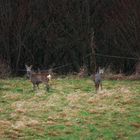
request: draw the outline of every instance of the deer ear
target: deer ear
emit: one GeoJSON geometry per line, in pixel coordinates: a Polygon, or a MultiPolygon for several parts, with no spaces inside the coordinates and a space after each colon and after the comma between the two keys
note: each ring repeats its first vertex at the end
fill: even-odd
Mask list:
{"type": "Polygon", "coordinates": [[[32,65],[30,65],[30,68],[32,68],[32,65]]]}
{"type": "Polygon", "coordinates": [[[25,67],[28,68],[28,67],[25,63],[25,67]]]}

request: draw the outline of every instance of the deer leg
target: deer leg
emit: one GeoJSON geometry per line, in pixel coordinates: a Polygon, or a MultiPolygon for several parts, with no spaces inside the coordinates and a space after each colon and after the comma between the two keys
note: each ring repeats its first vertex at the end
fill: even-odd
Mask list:
{"type": "Polygon", "coordinates": [[[48,82],[46,85],[46,89],[48,92],[50,88],[48,82]]]}
{"type": "Polygon", "coordinates": [[[35,84],[33,84],[33,90],[35,90],[35,84]]]}
{"type": "Polygon", "coordinates": [[[99,89],[99,84],[96,83],[95,86],[95,93],[96,91],[96,94],[99,89]]]}
{"type": "Polygon", "coordinates": [[[102,81],[100,84],[100,85],[102,91],[102,81]]]}
{"type": "Polygon", "coordinates": [[[39,84],[36,84],[38,88],[39,90],[39,84]]]}

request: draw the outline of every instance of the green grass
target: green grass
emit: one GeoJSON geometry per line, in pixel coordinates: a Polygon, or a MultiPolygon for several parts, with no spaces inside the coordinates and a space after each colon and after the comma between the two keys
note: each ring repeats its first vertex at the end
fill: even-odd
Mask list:
{"type": "Polygon", "coordinates": [[[40,90],[33,91],[31,83],[27,80],[23,78],[16,78],[10,79],[0,80],[0,140],[9,140],[13,139],[30,140],[119,140],[140,140],[140,81],[103,81],[103,90],[96,94],[95,95],[94,83],[88,78],[79,79],[75,77],[70,76],[65,78],[59,78],[52,80],[50,84],[51,88],[49,92],[45,92],[45,85],[40,85],[40,90]]]}

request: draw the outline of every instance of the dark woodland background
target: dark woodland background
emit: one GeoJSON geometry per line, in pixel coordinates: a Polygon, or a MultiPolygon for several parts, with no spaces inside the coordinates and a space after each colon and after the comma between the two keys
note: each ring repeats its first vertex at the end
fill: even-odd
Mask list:
{"type": "Polygon", "coordinates": [[[60,69],[55,69],[57,72],[66,73],[78,71],[81,66],[86,66],[91,73],[94,69],[95,65],[107,68],[110,67],[114,72],[133,73],[135,70],[135,66],[140,58],[140,0],[0,0],[0,65],[6,65],[11,70],[13,74],[21,74],[25,68],[24,64],[32,64],[35,69],[39,67],[41,69],[58,68],[60,69]],[[104,55],[134,58],[135,59],[109,57],[105,56],[104,55]]]}

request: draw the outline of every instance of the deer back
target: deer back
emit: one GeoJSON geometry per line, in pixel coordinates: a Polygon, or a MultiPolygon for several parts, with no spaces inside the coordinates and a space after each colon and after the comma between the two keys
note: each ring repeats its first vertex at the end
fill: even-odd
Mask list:
{"type": "Polygon", "coordinates": [[[31,74],[31,75],[30,79],[32,83],[37,83],[35,84],[40,83],[48,83],[49,81],[48,74],[44,73],[46,74],[42,73],[35,73],[31,74]]]}

